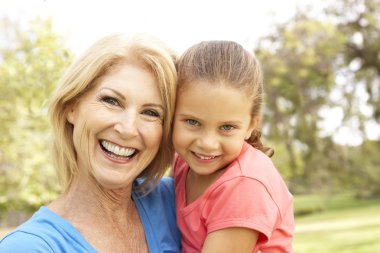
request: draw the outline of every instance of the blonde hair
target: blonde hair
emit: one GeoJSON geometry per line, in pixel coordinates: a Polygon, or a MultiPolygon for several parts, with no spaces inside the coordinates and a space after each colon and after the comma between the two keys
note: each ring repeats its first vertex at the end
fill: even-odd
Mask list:
{"type": "Polygon", "coordinates": [[[251,117],[257,121],[256,127],[253,131],[251,136],[247,141],[254,147],[264,152],[269,156],[273,156],[273,149],[264,147],[260,139],[261,135],[260,127],[262,118],[263,92],[263,80],[261,67],[258,60],[249,52],[236,42],[230,41],[205,41],[194,45],[185,51],[179,59],[177,63],[178,83],[178,92],[185,90],[191,82],[206,81],[211,84],[216,85],[227,85],[242,90],[250,97],[252,102],[251,117]]]}
{"type": "Polygon", "coordinates": [[[62,77],[59,82],[54,93],[52,94],[49,107],[49,114],[53,132],[53,157],[60,181],[65,190],[69,187],[78,171],[76,156],[73,140],[73,127],[67,120],[68,109],[96,84],[96,80],[107,73],[110,69],[121,62],[133,64],[146,68],[152,72],[156,77],[164,109],[163,130],[163,134],[160,146],[157,155],[145,170],[138,176],[146,179],[139,189],[143,189],[152,183],[156,184],[170,165],[174,152],[171,140],[171,127],[175,104],[175,99],[177,75],[174,62],[176,58],[174,53],[160,41],[148,35],[138,35],[130,37],[120,34],[114,34],[102,38],[93,45],[67,69],[66,73],[62,77]]]}

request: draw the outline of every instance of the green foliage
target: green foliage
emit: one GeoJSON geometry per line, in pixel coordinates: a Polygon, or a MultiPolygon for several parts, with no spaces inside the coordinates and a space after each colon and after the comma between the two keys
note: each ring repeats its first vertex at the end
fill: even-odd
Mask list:
{"type": "Polygon", "coordinates": [[[328,96],[334,86],[335,70],[334,63],[345,41],[345,37],[332,24],[319,22],[300,15],[290,22],[278,27],[277,32],[272,36],[268,36],[261,41],[255,53],[263,64],[267,98],[266,102],[267,106],[266,118],[269,139],[275,140],[280,150],[285,150],[288,160],[286,166],[290,171],[285,174],[289,174],[290,185],[293,191],[300,192],[304,191],[306,186],[312,183],[316,186],[328,177],[326,171],[331,164],[322,164],[326,157],[320,157],[325,154],[325,150],[333,143],[328,139],[320,139],[318,124],[320,119],[319,112],[323,106],[329,103],[328,96]]]}
{"type": "Polygon", "coordinates": [[[356,189],[356,192],[359,197],[380,197],[380,168],[379,143],[375,141],[366,141],[360,147],[352,148],[347,151],[347,163],[350,170],[348,174],[349,178],[348,182],[352,187],[356,189]]]}
{"type": "Polygon", "coordinates": [[[65,48],[63,39],[53,32],[51,20],[33,20],[25,26],[4,18],[0,23],[2,32],[1,36],[0,53],[0,117],[1,121],[0,130],[2,137],[0,141],[0,202],[0,214],[9,209],[16,210],[33,210],[38,206],[51,200],[59,190],[49,158],[49,127],[47,119],[47,100],[62,72],[71,60],[70,52],[65,48]]]}
{"type": "Polygon", "coordinates": [[[356,82],[363,82],[369,95],[368,104],[374,108],[373,117],[380,123],[380,96],[379,92],[380,88],[380,59],[379,55],[380,49],[380,0],[344,0],[333,5],[328,11],[328,14],[339,19],[338,25],[340,30],[347,36],[348,40],[345,45],[345,53],[344,58],[347,65],[354,64],[359,66],[349,69],[354,73],[356,82]]]}
{"type": "Polygon", "coordinates": [[[380,142],[376,141],[370,144],[366,138],[365,125],[367,121],[379,121],[378,115],[380,100],[380,56],[380,4],[380,0],[341,0],[332,4],[325,14],[316,18],[300,10],[288,23],[278,25],[274,33],[261,39],[256,48],[255,53],[263,64],[266,98],[266,109],[264,113],[264,132],[266,137],[274,143],[276,154],[273,159],[288,182],[291,190],[295,193],[329,192],[342,191],[354,188],[359,195],[378,195],[380,182],[379,167],[379,161],[373,150],[379,150],[380,142]],[[343,124],[358,121],[358,130],[364,139],[364,144],[356,149],[337,145],[332,139],[332,133],[322,135],[321,120],[328,108],[341,108],[344,113],[343,124]],[[362,111],[363,106],[374,110],[362,111]],[[364,94],[358,91],[364,86],[364,94]]]}

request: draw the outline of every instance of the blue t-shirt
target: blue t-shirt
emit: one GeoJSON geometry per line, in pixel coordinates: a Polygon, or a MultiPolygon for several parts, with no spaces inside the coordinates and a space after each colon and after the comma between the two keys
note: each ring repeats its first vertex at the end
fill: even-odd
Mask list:
{"type": "MultiPolygon", "coordinates": [[[[70,223],[50,210],[46,207],[42,206],[31,218],[0,241],[0,253],[47,252],[97,252],[70,223]]],[[[143,225],[146,239],[150,253],[171,253],[180,252],[180,235],[176,223],[174,201],[174,187],[172,178],[163,178],[155,189],[147,195],[142,197],[132,194],[132,197],[134,201],[143,225]]]]}

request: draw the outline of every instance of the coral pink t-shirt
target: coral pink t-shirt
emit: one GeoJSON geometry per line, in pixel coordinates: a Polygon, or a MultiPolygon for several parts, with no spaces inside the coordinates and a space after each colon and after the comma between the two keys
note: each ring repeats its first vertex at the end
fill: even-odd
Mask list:
{"type": "Polygon", "coordinates": [[[292,241],[294,229],[293,198],[284,181],[274,166],[270,158],[250,145],[245,143],[239,157],[233,161],[223,173],[199,198],[187,205],[186,200],[186,176],[190,167],[177,155],[174,164],[177,222],[182,235],[182,252],[191,253],[200,252],[208,233],[225,228],[236,227],[250,228],[259,232],[258,240],[254,252],[261,250],[261,252],[276,253],[292,252],[292,241]]]}

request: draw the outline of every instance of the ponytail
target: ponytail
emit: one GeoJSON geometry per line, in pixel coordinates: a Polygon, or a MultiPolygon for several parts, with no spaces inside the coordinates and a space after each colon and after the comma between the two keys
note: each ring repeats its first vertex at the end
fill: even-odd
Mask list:
{"type": "Polygon", "coordinates": [[[265,147],[262,143],[260,139],[261,137],[261,131],[256,129],[254,129],[250,137],[247,141],[247,142],[255,148],[261,151],[269,157],[272,157],[274,153],[274,149],[273,149],[269,147],[265,147]]]}

